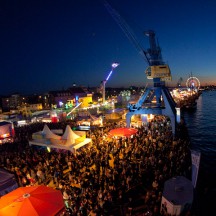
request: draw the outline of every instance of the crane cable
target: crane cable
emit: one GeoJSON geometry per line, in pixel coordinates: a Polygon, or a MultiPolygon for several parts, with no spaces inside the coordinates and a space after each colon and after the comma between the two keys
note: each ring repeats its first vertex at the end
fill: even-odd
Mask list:
{"type": "Polygon", "coordinates": [[[147,56],[147,54],[145,50],[142,47],[138,41],[135,35],[130,27],[127,23],[116,10],[112,8],[110,4],[105,0],[104,1],[104,5],[109,13],[119,26],[125,34],[126,36],[135,47],[140,54],[141,54],[148,65],[150,65],[150,62],[147,56]]]}

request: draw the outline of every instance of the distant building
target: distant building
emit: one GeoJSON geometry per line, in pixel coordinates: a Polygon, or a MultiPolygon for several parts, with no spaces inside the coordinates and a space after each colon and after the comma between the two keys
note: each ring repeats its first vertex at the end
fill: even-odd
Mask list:
{"type": "Polygon", "coordinates": [[[12,110],[10,109],[15,109],[22,104],[22,97],[18,94],[12,94],[14,95],[6,96],[2,97],[2,110],[7,111],[12,110]]]}
{"type": "Polygon", "coordinates": [[[32,111],[38,111],[43,109],[42,103],[37,103],[39,104],[29,104],[29,109],[32,111]]]}
{"type": "Polygon", "coordinates": [[[42,104],[40,103],[36,104],[30,104],[24,105],[24,104],[20,106],[17,107],[18,110],[19,111],[17,112],[22,114],[22,116],[27,117],[31,117],[33,112],[42,110],[43,108],[42,104]]]}
{"type": "Polygon", "coordinates": [[[31,112],[36,111],[38,111],[44,109],[59,108],[64,107],[65,109],[65,106],[72,107],[78,104],[78,103],[82,103],[80,107],[88,107],[91,102],[92,104],[92,94],[88,92],[89,91],[85,88],[74,85],[72,87],[66,90],[52,91],[48,93],[44,94],[36,94],[25,96],[19,94],[15,94],[8,96],[3,96],[1,99],[1,106],[3,111],[6,112],[5,111],[9,112],[12,110],[17,110],[18,113],[21,113],[25,115],[25,116],[29,116],[31,112]]]}
{"type": "Polygon", "coordinates": [[[81,87],[74,86],[66,90],[54,91],[50,91],[49,94],[49,103],[51,107],[55,107],[58,108],[66,106],[74,106],[79,103],[81,103],[81,106],[79,107],[88,107],[90,102],[91,104],[92,102],[92,94],[88,92],[87,91],[87,90],[81,87]]]}
{"type": "Polygon", "coordinates": [[[4,96],[1,98],[1,102],[2,110],[5,111],[18,110],[27,107],[31,110],[49,109],[50,108],[48,94],[37,95],[37,94],[26,96],[25,96],[18,94],[14,94],[9,96],[4,96]]]}
{"type": "Polygon", "coordinates": [[[88,94],[84,97],[80,97],[79,99],[79,103],[81,103],[80,107],[82,108],[90,106],[88,105],[92,103],[92,94],[88,94]]]}
{"type": "Polygon", "coordinates": [[[32,110],[39,110],[41,109],[39,108],[41,105],[42,107],[42,109],[48,109],[50,108],[49,99],[49,94],[47,93],[45,94],[40,94],[38,95],[36,94],[28,96],[27,99],[28,105],[30,105],[31,106],[32,104],[32,110]],[[36,107],[36,104],[38,104],[37,106],[40,106],[37,108],[38,109],[34,108],[36,107]]]}
{"type": "Polygon", "coordinates": [[[66,104],[71,105],[69,104],[73,105],[74,101],[74,97],[69,90],[61,90],[57,91],[50,91],[49,94],[49,103],[52,108],[60,108],[64,106],[66,104]]]}

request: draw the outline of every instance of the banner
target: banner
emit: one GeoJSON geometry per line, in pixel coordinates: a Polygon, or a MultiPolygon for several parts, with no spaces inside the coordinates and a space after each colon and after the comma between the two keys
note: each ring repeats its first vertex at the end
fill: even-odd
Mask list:
{"type": "Polygon", "coordinates": [[[191,154],[192,166],[192,183],[195,189],[196,186],[198,175],[199,168],[200,162],[201,153],[197,151],[191,150],[191,154]]]}

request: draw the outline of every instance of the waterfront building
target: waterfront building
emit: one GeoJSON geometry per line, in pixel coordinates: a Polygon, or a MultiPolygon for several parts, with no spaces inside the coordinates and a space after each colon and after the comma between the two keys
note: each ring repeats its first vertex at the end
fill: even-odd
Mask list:
{"type": "Polygon", "coordinates": [[[86,91],[81,87],[78,87],[74,86],[66,90],[52,91],[49,92],[49,103],[51,107],[55,108],[59,108],[72,107],[80,103],[82,104],[80,106],[81,108],[88,107],[91,102],[92,104],[92,94],[86,91]]]}

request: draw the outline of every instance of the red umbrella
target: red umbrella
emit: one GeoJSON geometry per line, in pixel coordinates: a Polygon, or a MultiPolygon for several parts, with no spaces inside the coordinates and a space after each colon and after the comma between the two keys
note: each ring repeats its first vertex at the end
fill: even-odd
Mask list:
{"type": "Polygon", "coordinates": [[[65,209],[63,198],[61,191],[56,190],[52,188],[46,186],[40,185],[41,186],[23,187],[17,188],[17,189],[1,197],[0,202],[0,215],[3,216],[9,216],[7,215],[14,216],[49,216],[60,215],[65,209]]]}
{"type": "Polygon", "coordinates": [[[109,134],[113,136],[122,137],[130,137],[132,135],[136,134],[138,130],[134,128],[118,128],[110,130],[109,134]]]}

